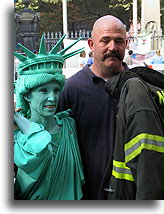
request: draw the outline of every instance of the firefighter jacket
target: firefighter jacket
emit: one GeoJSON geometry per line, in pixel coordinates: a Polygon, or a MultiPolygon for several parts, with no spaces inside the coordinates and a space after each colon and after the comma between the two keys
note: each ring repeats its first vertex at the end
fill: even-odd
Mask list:
{"type": "MultiPolygon", "coordinates": [[[[106,91],[119,100],[116,130],[114,154],[113,155],[113,169],[109,184],[109,200],[147,200],[164,199],[163,184],[163,158],[164,148],[163,125],[163,113],[164,93],[162,89],[148,83],[135,73],[130,71],[121,72],[108,80],[106,84],[106,91]]],[[[141,74],[146,68],[141,67],[140,70],[141,74]]],[[[151,75],[146,77],[149,81],[151,75]]],[[[163,75],[161,74],[162,79],[159,82],[163,81],[163,75]]],[[[155,84],[158,85],[157,81],[155,84]]]]}

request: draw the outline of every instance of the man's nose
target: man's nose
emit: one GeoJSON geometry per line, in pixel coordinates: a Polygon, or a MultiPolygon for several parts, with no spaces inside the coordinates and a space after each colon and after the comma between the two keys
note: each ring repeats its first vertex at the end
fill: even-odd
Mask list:
{"type": "Polygon", "coordinates": [[[116,51],[117,49],[116,44],[114,40],[111,40],[109,43],[109,50],[112,51],[116,51]]]}

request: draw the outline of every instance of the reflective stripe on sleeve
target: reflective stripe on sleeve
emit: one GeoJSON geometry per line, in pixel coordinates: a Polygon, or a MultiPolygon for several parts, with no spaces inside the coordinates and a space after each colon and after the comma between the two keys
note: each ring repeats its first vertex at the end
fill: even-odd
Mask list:
{"type": "Polygon", "coordinates": [[[129,167],[126,167],[125,163],[123,162],[121,162],[113,160],[113,167],[112,174],[115,178],[122,179],[130,181],[134,181],[131,171],[129,167]]]}
{"type": "Polygon", "coordinates": [[[154,151],[164,153],[164,137],[150,134],[144,133],[138,135],[125,145],[124,149],[125,151],[125,163],[129,162],[131,160],[141,153],[142,149],[145,149],[154,151]]]}

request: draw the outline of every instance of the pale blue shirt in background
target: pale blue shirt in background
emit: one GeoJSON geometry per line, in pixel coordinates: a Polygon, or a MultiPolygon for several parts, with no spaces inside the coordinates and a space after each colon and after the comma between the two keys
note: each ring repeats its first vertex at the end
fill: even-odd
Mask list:
{"type": "Polygon", "coordinates": [[[150,62],[152,64],[164,64],[164,58],[161,56],[157,56],[157,55],[151,59],[150,62]]]}

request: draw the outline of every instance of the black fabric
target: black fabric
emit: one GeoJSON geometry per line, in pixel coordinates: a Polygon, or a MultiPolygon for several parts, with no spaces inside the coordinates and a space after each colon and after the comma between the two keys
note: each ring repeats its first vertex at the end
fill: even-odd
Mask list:
{"type": "MultiPolygon", "coordinates": [[[[17,174],[17,172],[18,168],[16,164],[14,162],[14,171],[15,175],[17,174]]],[[[16,176],[15,176],[15,177],[16,177],[16,176]]]]}
{"type": "Polygon", "coordinates": [[[123,71],[121,72],[117,75],[115,75],[116,78],[113,78],[113,77],[106,82],[105,87],[106,92],[110,94],[118,100],[119,100],[121,92],[121,90],[124,84],[128,79],[136,77],[139,78],[139,76],[138,75],[134,73],[129,70],[127,71],[123,71]],[[114,79],[114,81],[112,80],[114,79]]]}
{"type": "Polygon", "coordinates": [[[107,187],[109,180],[110,175],[111,177],[114,141],[115,125],[117,110],[117,101],[104,91],[105,80],[94,75],[89,67],[85,66],[82,70],[77,73],[67,80],[65,85],[64,90],[61,96],[59,104],[59,111],[61,110],[72,109],[72,114],[71,116],[75,119],[77,128],[77,132],[82,160],[84,170],[85,184],[83,190],[84,195],[83,199],[87,200],[102,199],[107,199],[107,192],[103,190],[107,187]]]}
{"type": "MultiPolygon", "coordinates": [[[[163,185],[163,153],[149,147],[140,147],[139,153],[131,159],[126,161],[125,144],[126,144],[141,134],[145,134],[163,137],[163,104],[159,100],[158,92],[162,93],[162,89],[149,83],[155,81],[149,79],[149,72],[144,74],[144,80],[137,74],[130,70],[128,71],[123,71],[109,79],[106,84],[106,91],[119,99],[117,122],[114,153],[114,160],[118,162],[125,163],[128,168],[130,169],[134,179],[134,181],[127,181],[124,177],[123,179],[119,178],[113,174],[109,182],[109,189],[113,189],[109,193],[109,200],[113,199],[118,200],[160,200],[164,198],[163,185]]],[[[147,145],[153,143],[153,147],[156,145],[156,141],[151,140],[145,136],[144,139],[140,141],[133,145],[133,149],[137,146],[142,145],[142,142],[146,142],[147,145]]],[[[140,74],[146,70],[141,68],[140,68],[140,74]]],[[[159,86],[159,82],[154,83],[159,86]]],[[[153,78],[153,73],[150,77],[153,78]]]]}
{"type": "Polygon", "coordinates": [[[127,80],[131,78],[135,78],[135,77],[139,79],[149,87],[149,95],[154,104],[154,108],[155,108],[160,118],[161,123],[163,123],[163,107],[159,102],[159,98],[156,91],[159,89],[160,92],[163,88],[164,77],[163,74],[159,73],[159,72],[149,68],[141,67],[136,67],[125,71],[123,71],[109,79],[106,83],[105,86],[105,91],[118,100],[119,100],[122,88],[127,81],[127,80]]]}
{"type": "Polygon", "coordinates": [[[150,68],[139,66],[138,67],[134,67],[134,68],[128,70],[136,74],[146,82],[162,89],[164,89],[164,75],[161,73],[157,71],[150,68]]]}
{"type": "Polygon", "coordinates": [[[125,71],[120,72],[118,76],[116,73],[116,77],[117,76],[114,81],[110,79],[107,82],[105,86],[105,90],[110,94],[117,99],[119,99],[122,87],[127,80],[134,77],[137,77],[141,79],[145,82],[153,85],[162,89],[164,88],[164,75],[159,72],[155,70],[146,67],[138,66],[140,67],[135,67],[131,69],[129,69],[125,71]],[[113,90],[115,91],[112,91],[113,90]]]}

